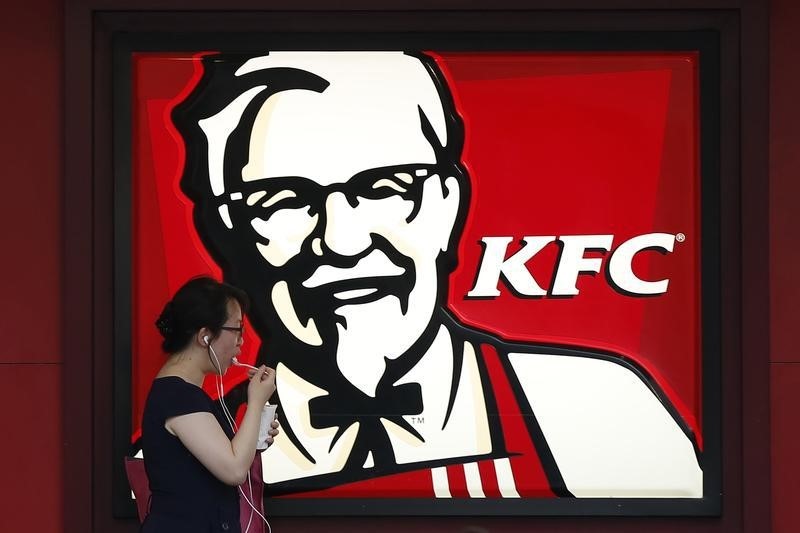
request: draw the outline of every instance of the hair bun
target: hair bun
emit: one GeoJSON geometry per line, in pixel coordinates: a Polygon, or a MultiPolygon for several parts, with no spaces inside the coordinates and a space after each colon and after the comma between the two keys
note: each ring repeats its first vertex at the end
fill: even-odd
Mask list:
{"type": "Polygon", "coordinates": [[[172,302],[168,302],[163,309],[161,314],[155,322],[155,324],[163,338],[166,338],[175,331],[172,302]]]}

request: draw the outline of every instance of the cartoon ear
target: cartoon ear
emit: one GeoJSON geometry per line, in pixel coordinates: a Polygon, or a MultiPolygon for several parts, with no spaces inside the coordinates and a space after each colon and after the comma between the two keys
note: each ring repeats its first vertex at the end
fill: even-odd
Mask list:
{"type": "Polygon", "coordinates": [[[446,227],[450,229],[444,237],[440,248],[442,252],[448,252],[455,253],[448,248],[452,246],[457,246],[463,227],[456,227],[458,219],[459,210],[465,208],[460,204],[463,200],[462,196],[461,184],[457,177],[453,176],[442,176],[444,186],[447,190],[447,195],[442,200],[442,207],[439,215],[443,218],[442,227],[446,227]]]}

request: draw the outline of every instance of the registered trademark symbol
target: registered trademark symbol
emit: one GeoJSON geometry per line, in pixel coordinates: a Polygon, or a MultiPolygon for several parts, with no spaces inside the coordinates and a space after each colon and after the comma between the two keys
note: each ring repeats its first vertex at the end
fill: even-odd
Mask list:
{"type": "Polygon", "coordinates": [[[676,233],[675,240],[678,242],[684,242],[686,238],[685,234],[682,233],[678,233],[677,235],[676,233]]]}

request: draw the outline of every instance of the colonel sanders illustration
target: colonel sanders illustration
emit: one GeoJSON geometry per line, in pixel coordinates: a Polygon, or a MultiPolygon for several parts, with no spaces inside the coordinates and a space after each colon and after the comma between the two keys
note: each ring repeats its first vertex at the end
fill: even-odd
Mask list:
{"type": "Polygon", "coordinates": [[[464,128],[439,68],[431,57],[401,52],[275,52],[254,56],[216,54],[204,57],[204,77],[172,116],[186,146],[186,165],[180,186],[194,203],[194,220],[200,238],[222,268],[226,281],[246,289],[254,303],[250,318],[262,341],[257,362],[276,367],[282,435],[262,456],[268,493],[281,494],[327,489],[369,481],[371,489],[407,487],[412,496],[450,498],[453,475],[462,476],[470,497],[702,497],[703,476],[694,436],[663,393],[642,369],[612,353],[510,342],[461,324],[447,309],[448,276],[457,263],[456,251],[470,201],[470,179],[461,161],[464,128]]]}

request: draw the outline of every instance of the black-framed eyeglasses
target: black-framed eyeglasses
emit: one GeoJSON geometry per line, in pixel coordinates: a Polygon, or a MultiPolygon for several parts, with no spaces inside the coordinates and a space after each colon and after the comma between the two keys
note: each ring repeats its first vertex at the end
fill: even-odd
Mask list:
{"type": "Polygon", "coordinates": [[[221,326],[220,329],[230,331],[237,332],[238,336],[242,338],[244,330],[244,325],[236,327],[234,326],[221,326]]]}
{"type": "Polygon", "coordinates": [[[247,220],[258,218],[266,220],[279,209],[297,209],[309,207],[312,215],[320,212],[328,196],[334,192],[342,192],[351,203],[357,203],[359,198],[375,200],[398,196],[414,202],[417,206],[409,217],[413,218],[420,201],[424,181],[433,176],[441,176],[447,174],[447,166],[436,164],[410,164],[371,169],[358,173],[345,182],[321,185],[312,180],[297,176],[277,177],[238,184],[238,191],[230,194],[233,209],[245,211],[247,220]]]}

